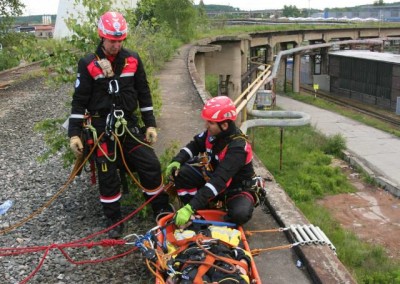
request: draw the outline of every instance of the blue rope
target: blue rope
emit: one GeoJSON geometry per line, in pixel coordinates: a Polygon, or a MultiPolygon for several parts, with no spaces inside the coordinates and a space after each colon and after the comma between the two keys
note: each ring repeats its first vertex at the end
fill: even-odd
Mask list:
{"type": "Polygon", "coordinates": [[[202,224],[207,224],[219,226],[235,227],[238,226],[234,223],[218,221],[205,220],[196,219],[192,220],[193,223],[202,224]]]}

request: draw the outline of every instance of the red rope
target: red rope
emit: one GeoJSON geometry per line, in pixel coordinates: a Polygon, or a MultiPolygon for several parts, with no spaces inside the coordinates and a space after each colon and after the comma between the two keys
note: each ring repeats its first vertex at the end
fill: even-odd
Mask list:
{"type": "Polygon", "coordinates": [[[34,276],[41,268],[50,250],[54,249],[58,249],[70,263],[77,265],[88,264],[94,264],[109,261],[126,256],[139,248],[135,247],[120,254],[109,257],[92,260],[86,260],[76,261],[70,257],[70,255],[64,250],[67,248],[72,248],[85,247],[89,249],[98,246],[106,247],[108,246],[125,245],[126,241],[122,239],[118,240],[114,239],[106,239],[96,242],[86,242],[86,241],[109,231],[124,222],[130,219],[147,205],[163,191],[158,192],[160,193],[154,195],[145,202],[139,207],[124,218],[118,222],[107,228],[80,239],[70,242],[62,244],[53,244],[46,246],[40,246],[20,248],[0,248],[0,257],[5,256],[13,256],[43,251],[45,251],[37,267],[24,279],[19,284],[24,284],[34,277],[34,276]]]}

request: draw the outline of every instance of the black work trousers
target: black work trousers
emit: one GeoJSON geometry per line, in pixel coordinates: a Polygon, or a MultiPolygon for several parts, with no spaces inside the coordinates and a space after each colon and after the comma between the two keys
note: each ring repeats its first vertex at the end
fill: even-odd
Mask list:
{"type": "MultiPolygon", "coordinates": [[[[153,149],[137,141],[128,134],[119,138],[122,146],[122,154],[116,143],[107,137],[103,142],[106,145],[108,156],[113,158],[116,150],[118,160],[114,162],[109,161],[99,149],[97,150],[96,164],[99,182],[100,200],[103,206],[105,216],[111,219],[117,219],[121,218],[120,200],[121,196],[121,182],[118,167],[126,167],[122,159],[122,155],[129,170],[138,174],[141,185],[146,189],[153,190],[161,186],[162,181],[161,170],[160,163],[153,149]]],[[[154,213],[169,209],[168,193],[162,192],[150,203],[154,213]]],[[[144,143],[144,133],[134,133],[135,138],[144,143]]],[[[143,193],[146,200],[152,196],[144,191],[143,193]]],[[[101,144],[100,147],[105,148],[104,144],[101,144]]],[[[160,187],[160,191],[164,190],[160,187]]]]}
{"type": "MultiPolygon", "coordinates": [[[[232,222],[241,225],[245,223],[251,219],[255,204],[253,196],[245,190],[242,190],[240,187],[230,186],[217,196],[210,200],[208,205],[221,201],[223,202],[227,211],[226,221],[232,222]]],[[[176,189],[179,197],[183,204],[187,204],[197,194],[202,194],[197,191],[207,183],[200,168],[192,166],[188,164],[185,164],[180,167],[179,174],[174,179],[176,189]]],[[[210,206],[206,206],[205,208],[198,208],[201,209],[206,209],[210,206]]]]}

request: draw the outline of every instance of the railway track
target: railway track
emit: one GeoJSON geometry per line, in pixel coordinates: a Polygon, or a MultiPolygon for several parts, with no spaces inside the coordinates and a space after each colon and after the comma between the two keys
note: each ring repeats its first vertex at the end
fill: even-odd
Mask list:
{"type": "Polygon", "coordinates": [[[38,72],[36,71],[42,70],[43,67],[41,65],[42,61],[36,61],[38,62],[31,63],[24,65],[1,71],[0,72],[0,90],[4,90],[8,88],[14,84],[17,83],[20,78],[25,75],[34,72],[38,72]]]}
{"type": "MultiPolygon", "coordinates": [[[[333,103],[342,107],[350,109],[355,111],[369,116],[391,125],[399,129],[400,129],[400,117],[396,118],[394,115],[390,115],[389,111],[383,110],[379,111],[373,110],[371,106],[363,104],[354,100],[342,98],[323,92],[318,91],[317,94],[318,97],[333,103]],[[384,113],[387,112],[387,114],[384,113]]],[[[302,86],[301,89],[304,92],[314,95],[314,91],[313,89],[302,86]]]]}

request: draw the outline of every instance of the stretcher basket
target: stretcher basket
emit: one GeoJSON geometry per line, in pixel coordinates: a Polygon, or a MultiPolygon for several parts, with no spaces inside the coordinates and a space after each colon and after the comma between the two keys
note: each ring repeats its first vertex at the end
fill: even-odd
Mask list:
{"type": "MultiPolygon", "coordinates": [[[[219,210],[196,210],[196,216],[206,221],[211,221],[210,223],[214,225],[219,224],[223,225],[226,224],[235,225],[235,229],[239,230],[241,235],[241,247],[248,252],[248,255],[250,255],[251,261],[249,272],[250,283],[255,284],[262,284],[254,259],[251,255],[251,251],[242,226],[236,226],[235,224],[224,221],[224,215],[226,215],[226,212],[219,210]]],[[[172,213],[163,217],[158,220],[158,225],[162,228],[164,228],[164,232],[157,235],[157,239],[161,244],[167,240],[173,243],[174,235],[175,225],[166,225],[171,224],[174,214],[172,213]]],[[[156,278],[155,281],[156,284],[163,284],[160,280],[156,278]]]]}

